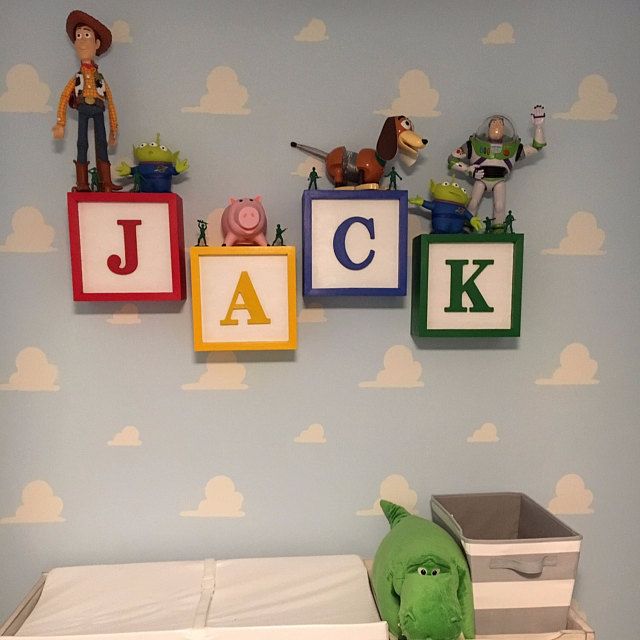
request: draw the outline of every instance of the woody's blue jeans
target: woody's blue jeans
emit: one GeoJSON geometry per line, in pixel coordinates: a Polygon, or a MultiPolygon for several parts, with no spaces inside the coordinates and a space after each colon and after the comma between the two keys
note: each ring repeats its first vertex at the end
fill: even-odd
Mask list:
{"type": "Polygon", "coordinates": [[[104,105],[90,105],[79,103],[78,110],[77,163],[87,163],[88,141],[88,130],[89,120],[93,119],[96,153],[96,159],[108,162],[107,141],[104,119],[104,105]]]}

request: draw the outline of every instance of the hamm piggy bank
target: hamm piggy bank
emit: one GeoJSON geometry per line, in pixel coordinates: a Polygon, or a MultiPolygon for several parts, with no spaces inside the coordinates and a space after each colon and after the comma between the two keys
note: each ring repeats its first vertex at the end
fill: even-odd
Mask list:
{"type": "Polygon", "coordinates": [[[237,244],[267,246],[265,235],[267,230],[267,218],[261,200],[261,195],[254,198],[235,199],[231,197],[229,204],[223,211],[221,223],[223,238],[223,246],[232,246],[237,244]]]}

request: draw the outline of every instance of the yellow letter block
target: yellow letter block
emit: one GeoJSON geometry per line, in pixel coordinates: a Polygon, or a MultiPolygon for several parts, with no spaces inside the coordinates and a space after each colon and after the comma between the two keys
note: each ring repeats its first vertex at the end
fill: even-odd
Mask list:
{"type": "Polygon", "coordinates": [[[233,246],[229,247],[191,247],[191,271],[194,337],[194,347],[196,351],[241,350],[268,350],[295,349],[297,345],[295,248],[290,246],[261,247],[251,246],[233,246]]]}

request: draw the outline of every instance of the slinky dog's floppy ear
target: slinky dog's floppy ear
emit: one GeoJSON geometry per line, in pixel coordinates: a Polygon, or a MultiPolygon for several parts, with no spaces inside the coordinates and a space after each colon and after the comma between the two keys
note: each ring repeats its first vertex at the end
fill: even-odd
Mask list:
{"type": "Polygon", "coordinates": [[[383,160],[388,161],[395,157],[397,150],[397,144],[396,117],[388,117],[385,122],[382,129],[377,143],[376,152],[383,160]]]}

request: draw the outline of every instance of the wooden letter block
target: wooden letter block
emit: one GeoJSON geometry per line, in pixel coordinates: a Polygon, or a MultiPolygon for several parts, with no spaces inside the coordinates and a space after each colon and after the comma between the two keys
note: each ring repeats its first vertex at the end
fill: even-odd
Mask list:
{"type": "Polygon", "coordinates": [[[129,300],[152,301],[185,300],[186,294],[182,210],[181,198],[173,193],[160,194],[71,192],[67,195],[73,290],[73,299],[79,301],[125,301],[129,300]]]}
{"type": "Polygon", "coordinates": [[[408,204],[406,191],[357,190],[353,191],[329,190],[306,190],[303,195],[303,294],[311,296],[351,295],[356,296],[402,296],[406,294],[408,204]]]}
{"type": "Polygon", "coordinates": [[[417,336],[519,336],[522,287],[522,267],[524,238],[522,234],[454,235],[419,235],[413,240],[412,333],[417,336]]]}
{"type": "Polygon", "coordinates": [[[289,246],[259,247],[253,246],[233,246],[229,247],[191,247],[191,271],[193,314],[194,346],[196,351],[245,350],[272,350],[295,349],[297,345],[295,247],[289,246]]]}

